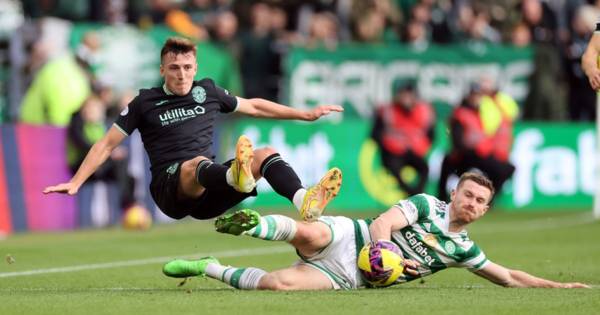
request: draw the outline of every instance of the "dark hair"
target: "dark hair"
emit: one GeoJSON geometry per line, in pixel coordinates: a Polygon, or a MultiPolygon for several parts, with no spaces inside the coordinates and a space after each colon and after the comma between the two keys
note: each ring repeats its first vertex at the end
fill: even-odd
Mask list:
{"type": "Polygon", "coordinates": [[[489,179],[484,175],[480,173],[474,172],[466,172],[461,175],[458,183],[456,188],[458,191],[458,189],[462,184],[468,180],[470,180],[474,182],[479,185],[483,186],[489,189],[491,194],[490,195],[490,202],[495,193],[495,190],[493,184],[490,179],[489,179]]]}
{"type": "Polygon", "coordinates": [[[191,51],[195,57],[197,52],[196,46],[193,42],[187,39],[179,37],[169,37],[166,41],[162,48],[161,53],[161,63],[164,56],[169,53],[180,54],[185,54],[191,51]]]}
{"type": "Polygon", "coordinates": [[[394,93],[397,93],[405,91],[415,92],[416,82],[417,81],[409,79],[407,80],[399,80],[394,82],[393,85],[393,89],[394,93]]]}

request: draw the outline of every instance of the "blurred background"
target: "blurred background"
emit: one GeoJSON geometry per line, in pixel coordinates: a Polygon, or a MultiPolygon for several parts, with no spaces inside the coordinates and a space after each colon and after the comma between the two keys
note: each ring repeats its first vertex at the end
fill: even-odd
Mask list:
{"type": "MultiPolygon", "coordinates": [[[[121,222],[125,209],[140,207],[148,209],[155,221],[169,222],[154,205],[148,193],[149,165],[138,133],[131,135],[75,197],[40,194],[45,186],[68,180],[93,142],[99,139],[139,89],[162,85],[159,73],[160,49],[168,36],[181,35],[198,42],[198,78],[209,77],[232,94],[248,98],[260,97],[303,109],[323,103],[344,105],[345,112],[311,124],[250,119],[231,115],[223,116],[214,140],[219,163],[232,156],[234,140],[246,133],[258,147],[271,144],[290,162],[306,185],[314,184],[329,167],[339,166],[345,174],[342,191],[330,207],[342,211],[381,211],[408,194],[427,192],[445,200],[459,173],[476,167],[490,176],[500,192],[494,202],[495,211],[590,211],[596,186],[596,96],[580,66],[580,59],[600,17],[600,0],[314,0],[310,1],[196,0],[0,0],[0,235],[29,230],[59,230],[112,225],[121,222]]],[[[287,200],[274,193],[264,182],[259,184],[259,197],[247,200],[242,206],[284,212],[292,209],[287,200]]]]}

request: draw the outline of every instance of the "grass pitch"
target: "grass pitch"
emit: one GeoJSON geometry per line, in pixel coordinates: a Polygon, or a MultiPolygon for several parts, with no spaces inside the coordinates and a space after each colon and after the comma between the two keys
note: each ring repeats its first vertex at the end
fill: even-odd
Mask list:
{"type": "Polygon", "coordinates": [[[594,285],[591,290],[539,289],[508,289],[496,286],[464,270],[447,270],[418,281],[385,289],[315,292],[267,292],[234,290],[212,279],[195,278],[180,286],[181,281],[162,276],[161,265],[171,258],[215,255],[224,263],[236,266],[254,266],[269,270],[288,266],[296,260],[295,252],[283,243],[263,241],[220,234],[213,231],[212,222],[187,221],[175,224],[156,226],[145,232],[127,231],[117,228],[60,233],[14,235],[0,242],[0,314],[295,314],[374,314],[378,312],[412,314],[598,314],[600,307],[600,221],[592,221],[589,213],[514,214],[492,211],[469,229],[469,234],[482,248],[490,259],[505,266],[524,270],[538,276],[560,281],[578,281],[594,285]]]}

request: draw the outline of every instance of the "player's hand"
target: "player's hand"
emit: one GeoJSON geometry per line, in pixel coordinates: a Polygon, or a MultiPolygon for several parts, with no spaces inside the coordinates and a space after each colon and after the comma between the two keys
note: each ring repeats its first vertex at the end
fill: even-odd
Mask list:
{"type": "Polygon", "coordinates": [[[563,283],[561,284],[561,288],[585,288],[589,289],[591,288],[589,285],[581,283],[576,282],[574,283],[563,283]]]}
{"type": "Polygon", "coordinates": [[[420,264],[416,261],[409,259],[403,259],[402,263],[404,267],[404,273],[408,274],[415,277],[419,277],[420,273],[418,272],[418,268],[420,264]]]}
{"type": "Polygon", "coordinates": [[[74,184],[75,183],[62,183],[54,186],[50,186],[46,187],[43,191],[44,194],[55,193],[59,193],[71,195],[75,195],[78,191],[79,187],[74,184]]]}
{"type": "Polygon", "coordinates": [[[309,118],[306,120],[312,121],[316,120],[325,115],[327,115],[331,113],[332,112],[342,112],[344,111],[343,107],[342,107],[338,105],[320,105],[311,110],[310,113],[309,118]]]}
{"type": "Polygon", "coordinates": [[[600,69],[594,69],[593,72],[588,75],[588,79],[590,84],[593,89],[597,91],[600,90],[600,69]]]}

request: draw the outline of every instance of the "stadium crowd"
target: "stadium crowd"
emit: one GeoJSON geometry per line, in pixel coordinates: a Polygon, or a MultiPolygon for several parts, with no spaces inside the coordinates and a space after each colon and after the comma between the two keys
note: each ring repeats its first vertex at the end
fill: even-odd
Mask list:
{"type": "MultiPolygon", "coordinates": [[[[52,50],[45,38],[54,36],[46,30],[54,30],[46,20],[51,17],[77,22],[93,22],[136,25],[143,29],[162,24],[183,35],[201,41],[210,41],[229,50],[239,63],[243,89],[241,96],[278,100],[282,76],[281,57],[293,46],[336,48],[339,43],[351,41],[366,43],[402,43],[423,47],[432,44],[444,44],[462,42],[500,43],[535,47],[535,71],[531,79],[530,94],[521,106],[523,119],[536,120],[593,120],[595,116],[595,98],[580,67],[580,59],[600,13],[600,2],[591,0],[523,0],[488,1],[484,0],[339,0],[278,1],[190,0],[93,0],[72,2],[64,0],[31,1],[2,0],[8,9],[3,16],[16,16],[3,26],[4,41],[8,41],[13,51],[7,59],[12,69],[11,74],[26,73],[9,77],[22,80],[9,84],[8,91],[10,106],[21,100],[33,78],[47,61],[52,58],[52,50]],[[17,47],[25,47],[26,53],[18,56],[17,47]]],[[[93,56],[93,43],[86,52],[78,52],[78,57],[93,56]]],[[[17,120],[18,108],[11,111],[10,120],[17,120]]]]}

